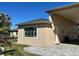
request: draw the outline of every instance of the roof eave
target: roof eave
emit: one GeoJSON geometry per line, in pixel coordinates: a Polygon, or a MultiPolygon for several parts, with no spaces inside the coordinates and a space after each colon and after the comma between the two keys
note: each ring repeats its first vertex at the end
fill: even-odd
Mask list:
{"type": "MultiPolygon", "coordinates": [[[[16,24],[16,26],[21,26],[30,25],[37,24],[41,24],[39,23],[31,23],[27,24],[16,24]]],[[[44,23],[51,24],[51,22],[41,22],[44,23]]]]}
{"type": "Polygon", "coordinates": [[[67,9],[79,6],[79,3],[75,3],[61,7],[55,8],[56,9],[45,11],[48,13],[58,11],[67,9]]]}

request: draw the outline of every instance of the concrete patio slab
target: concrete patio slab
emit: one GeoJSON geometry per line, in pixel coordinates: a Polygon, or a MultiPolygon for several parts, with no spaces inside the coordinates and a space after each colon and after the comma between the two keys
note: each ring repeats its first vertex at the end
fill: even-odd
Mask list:
{"type": "Polygon", "coordinates": [[[75,45],[67,44],[61,44],[59,45],[55,45],[52,47],[47,48],[45,47],[46,48],[42,47],[25,47],[24,50],[29,52],[32,53],[33,53],[44,56],[79,56],[79,45],[75,45]]]}

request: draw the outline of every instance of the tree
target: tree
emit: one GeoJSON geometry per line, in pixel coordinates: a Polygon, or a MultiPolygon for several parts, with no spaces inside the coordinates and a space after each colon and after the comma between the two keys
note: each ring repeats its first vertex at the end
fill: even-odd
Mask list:
{"type": "Polygon", "coordinates": [[[11,28],[11,24],[10,20],[11,20],[10,16],[8,16],[8,15],[4,13],[0,13],[0,42],[2,43],[9,44],[11,43],[7,40],[4,39],[9,35],[9,31],[11,28]],[[6,35],[5,36],[5,34],[6,34],[6,35]]]}
{"type": "Polygon", "coordinates": [[[3,29],[5,31],[10,30],[11,23],[10,20],[11,20],[10,16],[6,15],[8,14],[0,13],[0,28],[3,32],[3,29]]]}

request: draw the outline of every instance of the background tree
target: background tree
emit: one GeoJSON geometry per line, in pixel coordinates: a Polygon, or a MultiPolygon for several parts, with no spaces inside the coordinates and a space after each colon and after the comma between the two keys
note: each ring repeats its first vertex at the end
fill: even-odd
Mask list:
{"type": "Polygon", "coordinates": [[[11,43],[7,40],[5,38],[9,36],[9,32],[11,28],[11,24],[10,20],[11,20],[10,16],[8,16],[8,15],[4,13],[0,13],[0,42],[2,43],[9,44],[11,43]]]}
{"type": "Polygon", "coordinates": [[[8,14],[0,13],[0,30],[5,31],[5,32],[9,30],[10,30],[11,23],[10,20],[11,20],[10,16],[6,15],[8,14]]]}

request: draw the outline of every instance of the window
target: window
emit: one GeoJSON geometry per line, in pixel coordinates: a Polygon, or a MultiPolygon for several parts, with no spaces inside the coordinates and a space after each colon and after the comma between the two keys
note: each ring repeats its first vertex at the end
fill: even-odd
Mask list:
{"type": "Polygon", "coordinates": [[[28,28],[24,28],[26,38],[27,37],[36,37],[37,35],[37,28],[35,27],[26,27],[28,28]]]}

